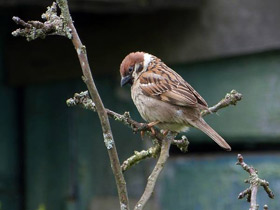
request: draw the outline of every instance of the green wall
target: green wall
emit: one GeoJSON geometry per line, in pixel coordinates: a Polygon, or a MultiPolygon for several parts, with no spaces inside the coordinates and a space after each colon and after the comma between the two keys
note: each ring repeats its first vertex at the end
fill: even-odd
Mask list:
{"type": "MultiPolygon", "coordinates": [[[[214,208],[223,210],[226,205],[244,206],[241,201],[236,201],[237,191],[243,190],[242,183],[239,189],[236,185],[237,180],[241,180],[234,165],[236,152],[239,143],[253,145],[257,142],[264,141],[268,143],[278,141],[279,133],[279,118],[275,117],[280,105],[280,87],[278,70],[280,66],[280,53],[268,53],[185,65],[178,65],[172,66],[188,81],[194,86],[209,103],[209,105],[213,105],[232,89],[236,89],[244,95],[244,99],[235,107],[231,107],[220,111],[218,115],[207,117],[207,121],[233,145],[233,153],[222,153],[221,157],[217,157],[213,154],[197,161],[196,156],[188,155],[177,164],[176,159],[172,160],[167,166],[166,173],[177,174],[178,178],[172,178],[173,182],[162,181],[160,200],[165,209],[173,208],[165,203],[170,200],[166,199],[171,193],[170,199],[179,197],[176,193],[180,194],[176,209],[186,209],[198,205],[197,209],[205,209],[203,205],[212,205],[220,200],[219,196],[227,191],[227,199],[214,208]],[[226,183],[225,178],[219,190],[212,191],[211,198],[202,196],[196,198],[203,201],[202,206],[197,202],[185,202],[185,197],[189,197],[195,191],[196,187],[191,181],[185,188],[181,181],[188,182],[192,177],[196,177],[197,190],[207,189],[208,177],[214,176],[211,185],[218,185],[214,168],[219,171],[219,177],[234,177],[233,181],[226,183]],[[201,166],[205,166],[205,173],[199,174],[201,166]],[[184,170],[180,169],[182,163],[184,170]]],[[[85,86],[78,79],[65,83],[28,86],[25,92],[25,126],[27,140],[26,161],[26,183],[27,209],[36,209],[41,204],[45,204],[47,209],[64,209],[68,206],[75,206],[79,209],[87,209],[92,201],[116,196],[116,190],[109,163],[106,150],[104,146],[97,114],[77,108],[67,108],[64,101],[75,93],[85,90],[85,86]]],[[[121,113],[127,110],[131,111],[132,116],[140,119],[131,101],[129,88],[125,89],[120,89],[118,80],[106,78],[97,78],[97,85],[106,107],[121,113]]],[[[146,142],[140,140],[139,135],[134,136],[129,129],[118,123],[112,122],[112,126],[121,161],[135,150],[141,150],[146,142]]],[[[135,199],[139,197],[149,170],[146,162],[133,169],[126,174],[130,196],[135,199]]],[[[209,138],[200,132],[192,131],[188,136],[191,142],[200,142],[202,147],[211,144],[216,145],[209,138]]],[[[272,160],[272,165],[278,161],[277,157],[268,157],[266,161],[272,160]]],[[[255,155],[252,160],[259,160],[255,155]]],[[[162,179],[167,179],[166,174],[162,179]]],[[[266,179],[271,180],[268,175],[266,179]]],[[[118,205],[117,200],[114,205],[118,205]]]]}
{"type": "MultiPolygon", "coordinates": [[[[160,201],[160,205],[159,209],[164,210],[169,210],[173,209],[180,210],[184,210],[188,209],[195,210],[234,210],[249,209],[250,205],[245,198],[241,200],[237,199],[239,193],[249,187],[249,184],[245,184],[244,180],[249,178],[249,174],[243,170],[240,166],[235,165],[237,155],[232,153],[229,155],[193,155],[188,157],[174,158],[169,161],[162,175],[156,195],[160,201]]],[[[245,153],[243,155],[247,164],[252,165],[259,171],[259,177],[269,181],[271,188],[276,195],[274,200],[270,199],[262,187],[260,187],[257,196],[257,202],[262,210],[264,203],[268,205],[270,209],[278,209],[279,203],[278,197],[280,190],[279,184],[280,168],[280,154],[258,153],[251,154],[245,153]]]]}
{"type": "MultiPolygon", "coordinates": [[[[1,112],[0,125],[1,138],[0,145],[0,201],[3,209],[16,210],[21,210],[19,189],[20,171],[20,162],[24,160],[25,194],[25,209],[32,210],[44,207],[49,210],[72,209],[85,210],[99,202],[106,200],[106,204],[112,202],[113,207],[119,205],[116,199],[116,189],[103,140],[97,115],[79,108],[68,108],[65,103],[66,99],[72,97],[74,93],[85,90],[85,86],[80,79],[60,82],[31,85],[21,88],[23,94],[20,102],[17,90],[2,83],[0,85],[0,97],[4,102],[0,103],[1,112]],[[23,136],[19,136],[18,112],[19,108],[23,110],[23,136]],[[24,141],[24,147],[20,148],[20,139],[24,141]]],[[[276,152],[279,146],[280,74],[280,52],[271,52],[190,64],[180,64],[172,66],[212,105],[221,99],[230,90],[235,89],[242,93],[244,98],[236,107],[232,107],[222,110],[216,115],[209,116],[205,119],[232,144],[233,152],[227,153],[218,149],[219,153],[212,152],[206,153],[201,158],[199,153],[189,153],[178,158],[172,154],[159,183],[153,201],[159,209],[198,209],[226,209],[248,208],[245,202],[236,199],[238,193],[246,187],[242,182],[245,173],[241,169],[234,165],[236,155],[241,143],[248,146],[248,151],[262,150],[258,143],[272,145],[270,149],[276,152]],[[199,190],[201,195],[193,198],[199,190]],[[225,199],[221,201],[221,195],[226,195],[225,199]],[[218,185],[217,190],[210,190],[218,185]]],[[[97,85],[106,107],[121,113],[128,110],[135,119],[141,120],[130,98],[130,88],[119,88],[119,78],[109,77],[96,77],[97,85]]],[[[135,150],[141,150],[148,144],[147,140],[142,141],[139,135],[133,135],[127,127],[111,120],[114,135],[121,161],[128,157],[135,150]]],[[[130,197],[134,200],[138,199],[142,192],[147,178],[154,161],[145,161],[125,173],[130,197]]],[[[278,164],[279,160],[278,155],[267,155],[260,156],[256,153],[247,160],[251,164],[255,164],[260,171],[268,171],[261,177],[272,182],[272,187],[276,195],[280,192],[276,176],[279,172],[278,164]],[[274,173],[268,173],[273,168],[274,173]]],[[[195,144],[206,147],[210,144],[215,147],[215,143],[202,133],[193,129],[188,135],[191,145],[195,144]]],[[[275,201],[268,203],[273,207],[275,201]]]]}
{"type": "MultiPolygon", "coordinates": [[[[65,103],[66,99],[72,97],[75,92],[79,92],[85,90],[85,85],[78,81],[70,81],[72,82],[51,85],[33,86],[26,88],[25,97],[26,116],[25,120],[27,140],[26,160],[27,170],[26,168],[27,209],[36,209],[40,204],[44,204],[47,209],[65,209],[75,206],[79,209],[88,209],[91,200],[96,196],[101,197],[116,196],[116,189],[110,166],[106,148],[103,141],[100,124],[96,113],[92,113],[78,108],[68,108],[65,103]]],[[[121,124],[112,122],[112,127],[119,154],[121,160],[133,153],[133,149],[142,149],[140,136],[134,136],[127,127],[121,124]]],[[[120,110],[124,108],[114,95],[107,79],[100,78],[97,82],[97,87],[102,87],[100,92],[103,97],[105,105],[113,110],[120,110]]],[[[128,186],[138,185],[141,191],[143,180],[141,169],[135,169],[131,172],[140,180],[132,180],[132,175],[125,176],[131,181],[128,186]]],[[[130,194],[135,196],[139,196],[139,192],[133,190],[130,194]]]]}

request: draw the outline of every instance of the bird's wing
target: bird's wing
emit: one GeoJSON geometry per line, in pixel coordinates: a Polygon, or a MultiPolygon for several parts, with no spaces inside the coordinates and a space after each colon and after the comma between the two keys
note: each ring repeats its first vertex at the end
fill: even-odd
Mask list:
{"type": "Polygon", "coordinates": [[[140,85],[142,92],[146,95],[171,104],[180,106],[195,107],[203,108],[207,109],[208,106],[206,102],[181,76],[171,69],[165,65],[161,68],[157,67],[156,69],[149,70],[143,73],[140,77],[140,85]]]}

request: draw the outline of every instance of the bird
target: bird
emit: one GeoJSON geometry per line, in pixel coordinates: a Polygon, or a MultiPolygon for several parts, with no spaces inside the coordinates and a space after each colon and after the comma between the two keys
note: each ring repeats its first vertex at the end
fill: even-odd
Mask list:
{"type": "Polygon", "coordinates": [[[194,127],[202,131],[216,142],[219,146],[228,151],[232,150],[230,146],[213,128],[211,128],[201,116],[201,110],[209,110],[207,103],[197,91],[177,73],[169,67],[159,58],[151,54],[145,52],[137,51],[129,54],[124,58],[120,65],[121,87],[130,84],[131,86],[131,97],[138,111],[143,119],[151,125],[163,130],[179,133],[182,132],[186,132],[190,127],[194,127]]]}

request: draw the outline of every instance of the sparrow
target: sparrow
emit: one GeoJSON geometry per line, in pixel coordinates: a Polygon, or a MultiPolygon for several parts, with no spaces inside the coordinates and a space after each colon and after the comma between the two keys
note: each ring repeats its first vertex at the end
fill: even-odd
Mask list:
{"type": "Polygon", "coordinates": [[[194,127],[202,131],[215,141],[218,145],[226,150],[230,151],[232,149],[227,142],[214,130],[205,122],[201,115],[201,110],[208,110],[208,106],[207,103],[194,88],[177,73],[169,67],[157,57],[148,53],[142,52],[132,52],[125,57],[120,66],[121,86],[128,84],[131,84],[131,97],[141,116],[144,120],[161,129],[179,133],[187,131],[190,127],[194,127]]]}

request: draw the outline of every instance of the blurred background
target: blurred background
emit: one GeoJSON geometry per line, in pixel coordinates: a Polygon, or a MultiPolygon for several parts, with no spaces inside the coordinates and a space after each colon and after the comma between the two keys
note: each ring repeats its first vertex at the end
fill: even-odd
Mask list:
{"type": "MultiPolygon", "coordinates": [[[[232,152],[224,152],[209,137],[193,129],[186,135],[190,139],[189,153],[183,154],[176,148],[171,148],[171,156],[156,186],[156,190],[146,209],[159,210],[232,210],[249,209],[249,202],[237,200],[238,193],[249,186],[242,181],[249,176],[239,166],[235,166],[237,153],[242,153],[247,163],[255,166],[259,171],[260,177],[269,181],[272,189],[276,195],[275,200],[270,200],[261,188],[258,197],[258,203],[262,206],[267,203],[271,209],[279,209],[280,177],[280,29],[280,1],[246,0],[90,0],[69,0],[70,8],[77,29],[83,42],[86,46],[94,78],[105,106],[119,113],[129,111],[134,119],[142,121],[130,97],[130,87],[120,88],[119,66],[123,58],[132,51],[145,51],[157,56],[184,77],[206,100],[210,106],[215,104],[234,88],[243,94],[243,99],[236,107],[232,106],[206,117],[206,121],[232,145],[232,152]]],[[[50,36],[45,39],[28,42],[24,39],[11,37],[11,32],[18,27],[12,20],[12,16],[18,16],[26,20],[39,20],[41,15],[52,2],[44,0],[0,0],[0,114],[0,210],[103,210],[119,209],[116,186],[111,170],[97,114],[78,108],[67,108],[65,101],[75,93],[87,90],[81,79],[81,71],[76,54],[71,42],[64,37],[50,36]]],[[[134,150],[141,150],[148,147],[149,139],[141,140],[140,135],[134,135],[128,127],[110,120],[121,162],[133,154],[134,150]]],[[[156,161],[147,159],[125,173],[131,203],[135,203],[142,194],[148,176],[156,161]]]]}

